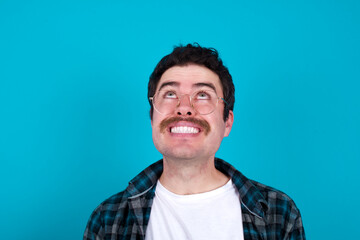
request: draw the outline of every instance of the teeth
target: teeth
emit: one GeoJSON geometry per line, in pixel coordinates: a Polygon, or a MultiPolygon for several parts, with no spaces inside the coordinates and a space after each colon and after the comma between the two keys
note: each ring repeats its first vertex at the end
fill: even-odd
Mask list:
{"type": "Polygon", "coordinates": [[[171,130],[172,133],[192,133],[194,134],[199,132],[199,129],[192,127],[181,126],[179,127],[172,127],[171,130]]]}

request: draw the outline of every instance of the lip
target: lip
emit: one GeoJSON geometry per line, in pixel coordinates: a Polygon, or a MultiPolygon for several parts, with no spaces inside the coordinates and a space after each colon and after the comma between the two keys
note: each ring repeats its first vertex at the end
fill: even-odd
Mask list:
{"type": "Polygon", "coordinates": [[[185,121],[178,121],[180,122],[175,122],[169,125],[167,129],[167,133],[168,131],[171,135],[192,136],[196,136],[200,134],[204,130],[200,126],[194,123],[185,121]],[[196,133],[177,133],[171,132],[171,129],[175,127],[191,127],[196,129],[199,131],[196,133]]]}
{"type": "Polygon", "coordinates": [[[168,132],[166,133],[171,133],[171,129],[174,127],[189,127],[196,128],[198,131],[199,129],[198,133],[188,132],[184,133],[185,128],[181,129],[175,129],[177,130],[176,134],[180,133],[181,131],[181,135],[188,134],[190,134],[194,136],[198,135],[200,133],[204,133],[206,135],[210,132],[211,128],[208,122],[202,119],[198,119],[193,117],[189,117],[185,118],[184,117],[174,116],[175,117],[170,117],[162,120],[160,123],[160,131],[163,133],[168,132]]]}

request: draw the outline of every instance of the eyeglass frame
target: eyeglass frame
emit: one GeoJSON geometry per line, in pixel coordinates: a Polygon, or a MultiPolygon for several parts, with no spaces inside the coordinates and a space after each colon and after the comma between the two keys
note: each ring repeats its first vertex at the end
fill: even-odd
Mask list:
{"type": "MultiPolygon", "coordinates": [[[[189,101],[191,106],[194,110],[196,112],[201,115],[206,115],[210,114],[214,112],[219,102],[219,100],[221,100],[226,104],[228,104],[226,100],[224,98],[220,97],[217,96],[216,92],[215,92],[217,103],[216,101],[215,107],[211,112],[204,114],[199,113],[194,106],[192,100],[192,95],[197,92],[195,92],[191,94],[176,94],[178,102],[174,109],[176,109],[180,105],[182,97],[185,95],[188,95],[189,97],[189,101]]],[[[154,103],[153,101],[155,97],[159,92],[159,91],[156,93],[151,97],[149,97],[150,102],[151,100],[152,105],[157,112],[162,115],[169,115],[172,113],[166,114],[162,113],[156,108],[154,103]]]]}

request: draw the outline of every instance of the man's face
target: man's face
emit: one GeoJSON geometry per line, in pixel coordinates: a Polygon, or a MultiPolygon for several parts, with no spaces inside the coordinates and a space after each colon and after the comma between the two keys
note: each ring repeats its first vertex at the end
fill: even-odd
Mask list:
{"type": "Polygon", "coordinates": [[[230,111],[228,119],[224,122],[223,118],[224,102],[220,100],[212,113],[205,115],[201,115],[195,111],[190,104],[189,97],[192,93],[199,91],[215,91],[218,97],[223,97],[223,93],[219,77],[214,72],[203,66],[192,64],[184,66],[174,66],[165,71],[158,83],[156,93],[160,90],[173,91],[180,95],[185,94],[189,94],[182,97],[180,103],[173,111],[166,115],[161,114],[154,109],[152,121],[152,133],[154,144],[160,153],[166,158],[184,159],[209,158],[214,156],[220,145],[223,138],[229,135],[233,121],[233,112],[230,111]]]}

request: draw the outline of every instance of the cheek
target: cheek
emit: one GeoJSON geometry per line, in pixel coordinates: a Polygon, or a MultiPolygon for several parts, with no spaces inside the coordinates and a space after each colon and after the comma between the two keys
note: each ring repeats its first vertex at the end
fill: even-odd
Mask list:
{"type": "Polygon", "coordinates": [[[216,135],[216,138],[222,139],[224,137],[225,129],[225,124],[222,118],[216,117],[217,118],[209,119],[208,122],[212,128],[211,130],[212,134],[216,135]]]}
{"type": "Polygon", "coordinates": [[[161,122],[162,121],[161,116],[158,115],[154,109],[154,111],[153,116],[151,120],[151,125],[153,129],[153,130],[159,126],[161,122]]]}
{"type": "Polygon", "coordinates": [[[158,126],[160,125],[156,122],[152,122],[152,135],[153,137],[157,135],[160,131],[158,126]]]}
{"type": "Polygon", "coordinates": [[[157,130],[155,125],[153,125],[152,132],[152,137],[154,145],[158,150],[159,142],[161,142],[161,137],[159,131],[157,130]]]}
{"type": "Polygon", "coordinates": [[[163,119],[159,116],[155,114],[153,116],[152,122],[151,120],[152,132],[153,139],[155,142],[157,138],[161,136],[160,129],[160,124],[163,119]]]}

